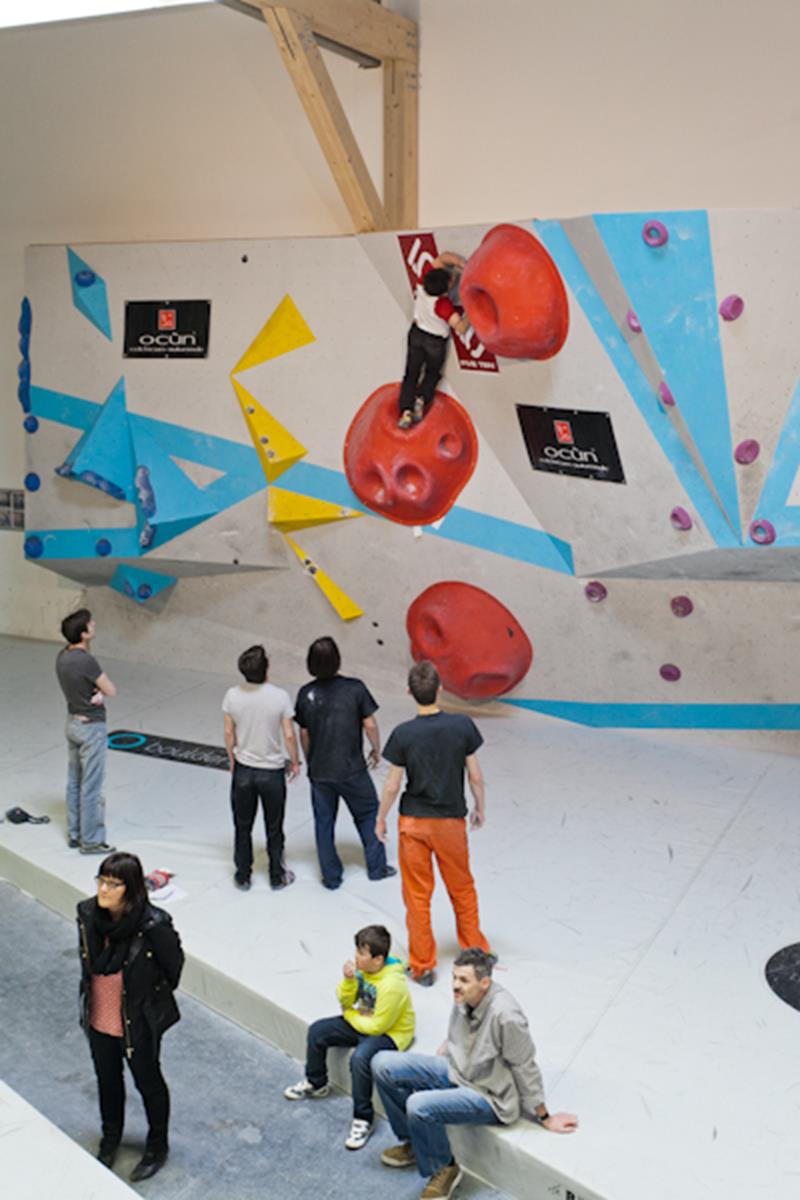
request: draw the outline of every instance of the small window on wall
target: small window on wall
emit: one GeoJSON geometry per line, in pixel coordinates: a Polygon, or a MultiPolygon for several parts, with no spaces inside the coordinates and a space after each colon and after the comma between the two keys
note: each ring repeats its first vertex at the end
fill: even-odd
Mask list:
{"type": "Polygon", "coordinates": [[[0,530],[22,530],[24,526],[24,491],[13,489],[0,489],[0,530]]]}

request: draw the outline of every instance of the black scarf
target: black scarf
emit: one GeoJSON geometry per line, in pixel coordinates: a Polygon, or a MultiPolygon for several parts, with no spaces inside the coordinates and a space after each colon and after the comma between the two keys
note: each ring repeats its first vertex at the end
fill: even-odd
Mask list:
{"type": "Polygon", "coordinates": [[[108,910],[101,908],[96,902],[92,919],[96,941],[101,947],[91,961],[91,970],[94,975],[111,975],[121,970],[128,953],[130,942],[139,929],[143,916],[144,906],[140,904],[131,909],[118,920],[113,920],[108,910]]]}

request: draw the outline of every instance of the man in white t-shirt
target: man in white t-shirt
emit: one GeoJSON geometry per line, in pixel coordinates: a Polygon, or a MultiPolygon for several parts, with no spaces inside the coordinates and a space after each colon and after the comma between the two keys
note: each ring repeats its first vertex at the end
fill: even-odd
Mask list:
{"type": "Polygon", "coordinates": [[[273,891],[283,888],[294,882],[295,874],[284,866],[284,835],[283,826],[286,798],[286,781],[295,779],[300,769],[297,744],[293,726],[293,708],[287,692],[267,682],[268,660],[264,646],[252,646],[241,654],[237,665],[246,682],[228,689],[223,700],[224,734],[232,775],[231,799],[235,830],[234,858],[235,870],[234,881],[241,890],[250,889],[253,857],[252,832],[260,798],[263,809],[266,831],[270,881],[273,891]]]}

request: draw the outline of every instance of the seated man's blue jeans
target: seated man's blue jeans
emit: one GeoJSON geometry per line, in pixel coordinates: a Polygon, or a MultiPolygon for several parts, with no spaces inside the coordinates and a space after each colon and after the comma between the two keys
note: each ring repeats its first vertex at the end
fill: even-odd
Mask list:
{"type": "Polygon", "coordinates": [[[453,1157],[445,1125],[500,1124],[488,1100],[477,1090],[452,1084],[448,1077],[446,1057],[406,1053],[398,1054],[379,1053],[372,1061],[373,1076],[393,1131],[401,1142],[411,1142],[420,1174],[425,1177],[433,1176],[449,1164],[453,1157]]]}
{"type": "Polygon", "coordinates": [[[343,799],[351,814],[364,850],[368,877],[372,879],[383,879],[386,866],[386,846],[375,836],[375,821],[378,809],[378,796],[367,769],[344,781],[311,781],[311,796],[314,815],[316,845],[323,883],[333,890],[342,883],[343,866],[335,847],[334,835],[339,799],[343,799]]]}
{"type": "Polygon", "coordinates": [[[359,1033],[342,1016],[319,1019],[310,1025],[307,1036],[306,1079],[316,1088],[324,1086],[328,1080],[326,1061],[327,1049],[335,1046],[354,1047],[350,1060],[354,1118],[374,1122],[374,1110],[372,1102],[373,1079],[370,1067],[373,1056],[382,1051],[398,1055],[394,1041],[387,1034],[372,1036],[359,1033]]]}

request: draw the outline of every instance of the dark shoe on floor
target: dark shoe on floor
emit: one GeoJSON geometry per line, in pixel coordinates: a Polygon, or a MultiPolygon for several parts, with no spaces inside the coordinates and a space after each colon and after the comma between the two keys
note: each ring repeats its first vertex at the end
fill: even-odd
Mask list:
{"type": "Polygon", "coordinates": [[[118,1141],[109,1141],[102,1139],[100,1145],[96,1158],[101,1164],[110,1169],[112,1168],[115,1160],[119,1145],[118,1141]]]}
{"type": "Polygon", "coordinates": [[[342,881],[334,882],[327,882],[322,879],[322,883],[325,888],[329,890],[337,890],[341,885],[342,881]]]}
{"type": "Polygon", "coordinates": [[[115,851],[115,847],[104,842],[98,843],[84,843],[80,845],[79,853],[87,855],[107,855],[115,851]]]}
{"type": "Polygon", "coordinates": [[[272,890],[281,890],[289,886],[294,882],[296,877],[294,872],[288,869],[286,869],[281,880],[277,882],[271,882],[271,886],[272,890]]]}
{"type": "Polygon", "coordinates": [[[435,984],[436,976],[435,971],[433,969],[417,974],[407,969],[407,974],[411,981],[423,987],[431,987],[435,984]]]}
{"type": "Polygon", "coordinates": [[[244,878],[234,875],[234,884],[239,890],[246,891],[251,889],[251,877],[244,878]]]}
{"type": "Polygon", "coordinates": [[[388,864],[383,869],[383,870],[380,874],[369,876],[369,879],[373,881],[379,881],[387,878],[396,876],[398,872],[396,867],[388,864]]]}
{"type": "Polygon", "coordinates": [[[67,842],[68,848],[75,849],[80,847],[80,842],[79,838],[73,837],[68,837],[67,842]]]}
{"type": "Polygon", "coordinates": [[[146,1151],[142,1158],[133,1169],[129,1177],[132,1182],[138,1182],[146,1180],[156,1174],[163,1166],[167,1159],[167,1152],[158,1153],[153,1153],[146,1151]]]}

